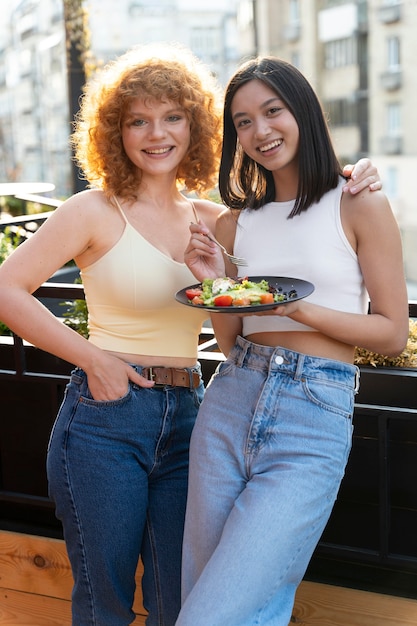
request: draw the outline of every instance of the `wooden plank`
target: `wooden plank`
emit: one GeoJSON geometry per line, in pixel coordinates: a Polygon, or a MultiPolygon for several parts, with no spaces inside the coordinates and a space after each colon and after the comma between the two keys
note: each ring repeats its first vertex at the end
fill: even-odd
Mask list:
{"type": "MultiPolygon", "coordinates": [[[[73,584],[73,579],[64,541],[55,539],[5,531],[0,531],[0,587],[10,590],[69,601],[73,584]]],[[[137,590],[133,610],[140,615],[145,615],[142,603],[141,587],[142,565],[139,563],[136,575],[137,590]]]]}
{"type": "Polygon", "coordinates": [[[0,532],[0,586],[10,589],[68,600],[70,599],[73,580],[64,542],[59,540],[9,532],[0,532]]]}
{"type": "MultiPolygon", "coordinates": [[[[3,626],[71,626],[71,603],[67,600],[63,600],[46,596],[42,596],[0,588],[0,624],[3,626]]],[[[145,626],[145,616],[138,616],[132,624],[132,626],[145,626]]]]}
{"type": "MultiPolygon", "coordinates": [[[[59,540],[16,533],[0,531],[0,626],[71,626],[70,601],[72,585],[72,577],[64,542],[59,540]]],[[[305,581],[298,588],[291,624],[301,626],[415,626],[417,622],[417,601],[305,581]]],[[[139,565],[136,578],[138,588],[133,609],[137,615],[134,626],[145,626],[145,615],[141,602],[140,583],[143,569],[139,565]]]]}
{"type": "Polygon", "coordinates": [[[309,582],[303,582],[298,589],[291,623],[300,626],[415,626],[417,622],[417,601],[408,599],[333,586],[309,582]]]}
{"type": "Polygon", "coordinates": [[[6,589],[0,587],[0,624],[3,626],[71,626],[71,605],[69,601],[6,589]]]}

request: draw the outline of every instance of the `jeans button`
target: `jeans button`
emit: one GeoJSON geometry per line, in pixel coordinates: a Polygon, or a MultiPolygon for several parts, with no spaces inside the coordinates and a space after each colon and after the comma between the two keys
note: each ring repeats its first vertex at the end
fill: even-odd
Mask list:
{"type": "Polygon", "coordinates": [[[283,364],[284,360],[285,359],[281,356],[279,355],[275,357],[275,362],[278,366],[279,365],[283,364]]]}

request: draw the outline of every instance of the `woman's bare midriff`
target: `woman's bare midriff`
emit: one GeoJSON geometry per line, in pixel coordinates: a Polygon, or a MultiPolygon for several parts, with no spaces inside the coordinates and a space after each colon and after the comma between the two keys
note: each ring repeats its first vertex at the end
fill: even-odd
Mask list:
{"type": "Polygon", "coordinates": [[[196,363],[196,359],[184,357],[156,356],[142,355],[122,353],[111,351],[106,351],[110,354],[119,358],[128,363],[138,365],[145,367],[156,366],[164,367],[185,368],[193,367],[196,363]]]}
{"type": "Polygon", "coordinates": [[[318,332],[310,332],[266,332],[254,333],[245,337],[247,340],[257,344],[274,347],[281,347],[298,352],[315,356],[337,360],[349,363],[353,363],[354,351],[354,347],[348,344],[342,343],[328,337],[318,332]]]}

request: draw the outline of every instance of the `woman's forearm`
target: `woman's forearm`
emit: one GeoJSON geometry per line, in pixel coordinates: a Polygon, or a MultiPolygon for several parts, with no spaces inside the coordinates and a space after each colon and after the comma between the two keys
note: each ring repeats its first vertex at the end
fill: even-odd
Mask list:
{"type": "Polygon", "coordinates": [[[33,296],[22,290],[18,289],[0,287],[0,319],[14,332],[25,340],[41,349],[84,369],[93,358],[98,349],[79,334],[64,324],[33,296]]]}

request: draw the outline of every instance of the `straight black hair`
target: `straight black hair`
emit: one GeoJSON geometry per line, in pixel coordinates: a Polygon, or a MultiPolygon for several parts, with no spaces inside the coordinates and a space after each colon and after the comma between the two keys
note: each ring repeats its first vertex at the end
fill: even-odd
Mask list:
{"type": "Polygon", "coordinates": [[[259,208],[265,204],[275,200],[275,185],[272,173],[245,154],[237,139],[237,133],[232,119],[231,110],[232,101],[238,89],[250,81],[259,80],[273,90],[285,104],[296,120],[299,130],[299,179],[297,197],[290,218],[309,208],[313,203],[318,202],[325,193],[337,186],[342,170],[335,153],[328,128],[321,105],[311,85],[296,67],[275,57],[263,57],[247,62],[241,66],[230,80],[225,92],[223,142],[219,179],[219,188],[221,197],[225,205],[232,209],[259,208]]]}

